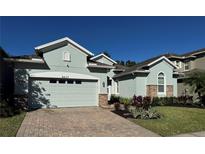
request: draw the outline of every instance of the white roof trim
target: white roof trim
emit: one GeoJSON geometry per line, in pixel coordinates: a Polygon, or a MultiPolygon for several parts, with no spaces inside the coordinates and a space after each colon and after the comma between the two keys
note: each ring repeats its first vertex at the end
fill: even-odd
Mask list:
{"type": "Polygon", "coordinates": [[[99,80],[99,78],[97,78],[97,77],[84,74],[73,73],[67,72],[42,72],[38,73],[34,73],[30,74],[30,77],[35,78],[54,78],[69,79],[78,79],[93,80],[99,80]]]}
{"type": "Polygon", "coordinates": [[[5,61],[20,62],[24,62],[33,63],[43,63],[45,62],[41,59],[36,60],[38,59],[22,59],[8,58],[4,58],[5,61]]]}
{"type": "Polygon", "coordinates": [[[108,69],[116,68],[114,66],[110,66],[98,65],[89,64],[87,67],[92,68],[110,68],[108,69]]]}
{"type": "Polygon", "coordinates": [[[86,48],[83,47],[74,41],[67,37],[64,37],[64,38],[53,41],[39,46],[35,47],[35,50],[40,50],[49,46],[60,43],[64,41],[68,41],[69,42],[83,51],[87,54],[91,56],[94,56],[94,54],[86,49],[86,48]]]}
{"type": "Polygon", "coordinates": [[[166,61],[172,66],[175,68],[178,68],[176,65],[172,63],[169,59],[164,56],[161,57],[152,62],[147,65],[150,66],[158,62],[159,62],[159,61],[164,59],[166,61]]]}
{"type": "Polygon", "coordinates": [[[205,52],[205,50],[203,51],[199,51],[201,52],[191,54],[191,56],[196,56],[194,55],[200,54],[205,52]]]}
{"type": "Polygon", "coordinates": [[[136,70],[132,72],[136,73],[150,73],[150,71],[148,70],[136,70]]]}
{"type": "Polygon", "coordinates": [[[112,59],[104,54],[102,53],[100,54],[95,56],[90,59],[93,60],[94,60],[100,57],[101,56],[102,56],[109,60],[113,63],[116,64],[117,62],[112,59]]]}

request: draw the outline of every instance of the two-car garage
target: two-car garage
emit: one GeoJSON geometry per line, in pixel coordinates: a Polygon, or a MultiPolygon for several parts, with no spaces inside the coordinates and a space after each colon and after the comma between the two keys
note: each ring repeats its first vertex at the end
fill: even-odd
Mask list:
{"type": "Polygon", "coordinates": [[[62,72],[43,72],[41,73],[36,73],[30,74],[29,81],[29,103],[30,107],[34,108],[43,107],[41,106],[58,107],[70,107],[91,106],[97,106],[98,104],[98,94],[99,92],[98,87],[98,83],[99,79],[95,77],[88,75],[74,73],[62,72]]]}

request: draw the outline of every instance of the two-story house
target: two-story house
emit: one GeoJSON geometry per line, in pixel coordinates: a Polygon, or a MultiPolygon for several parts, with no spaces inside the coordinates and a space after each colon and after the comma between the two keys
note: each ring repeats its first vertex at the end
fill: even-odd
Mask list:
{"type": "Polygon", "coordinates": [[[188,85],[186,85],[183,83],[184,79],[189,77],[189,73],[190,74],[194,72],[205,72],[205,48],[204,48],[202,49],[201,49],[183,54],[182,55],[170,54],[166,54],[165,56],[177,66],[177,67],[176,71],[180,73],[181,73],[181,77],[178,78],[178,96],[185,95],[194,95],[194,93],[193,93],[188,85]]]}

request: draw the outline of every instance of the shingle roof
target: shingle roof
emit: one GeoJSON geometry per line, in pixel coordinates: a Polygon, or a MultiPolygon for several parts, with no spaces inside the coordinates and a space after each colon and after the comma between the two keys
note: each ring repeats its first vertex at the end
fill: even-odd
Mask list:
{"type": "Polygon", "coordinates": [[[35,58],[39,59],[43,59],[41,57],[34,54],[32,55],[26,55],[14,56],[10,57],[12,58],[16,58],[29,59],[35,58]]]}
{"type": "Polygon", "coordinates": [[[147,69],[149,66],[149,64],[159,59],[164,57],[165,59],[168,58],[168,57],[174,55],[172,54],[162,54],[164,55],[160,55],[149,59],[141,62],[131,67],[127,67],[123,72],[114,76],[115,77],[117,77],[125,75],[136,71],[143,72],[143,71],[147,72],[148,69],[147,69]]]}
{"type": "Polygon", "coordinates": [[[115,69],[126,69],[129,68],[125,66],[120,64],[115,64],[113,65],[117,68],[115,69]]]}
{"type": "Polygon", "coordinates": [[[148,64],[158,59],[163,56],[164,56],[168,58],[173,55],[175,54],[171,54],[167,53],[169,54],[164,54],[151,58],[138,63],[135,65],[127,69],[128,70],[134,70],[138,69],[139,70],[143,70],[144,67],[147,67],[148,64]]]}
{"type": "Polygon", "coordinates": [[[205,70],[196,68],[194,69],[193,69],[189,71],[184,72],[185,75],[188,75],[194,73],[201,72],[205,72],[205,70]]]}
{"type": "Polygon", "coordinates": [[[197,54],[198,54],[204,51],[205,53],[205,48],[203,48],[189,52],[186,53],[181,55],[182,56],[190,56],[194,54],[194,55],[197,54]]]}
{"type": "Polygon", "coordinates": [[[126,68],[125,71],[124,71],[121,73],[114,76],[115,77],[122,76],[132,72],[136,70],[143,70],[143,66],[144,67],[151,62],[159,58],[160,57],[162,56],[156,56],[158,57],[151,58],[147,60],[141,62],[133,66],[129,67],[126,68]]]}

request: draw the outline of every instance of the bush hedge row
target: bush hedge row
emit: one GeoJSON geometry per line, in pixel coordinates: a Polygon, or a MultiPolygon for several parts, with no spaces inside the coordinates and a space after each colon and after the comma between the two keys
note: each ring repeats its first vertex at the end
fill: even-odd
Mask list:
{"type": "Polygon", "coordinates": [[[143,97],[141,96],[135,96],[134,94],[133,98],[124,98],[119,96],[113,95],[112,94],[110,101],[111,104],[115,103],[119,103],[127,105],[132,105],[136,106],[139,105],[139,106],[144,103],[149,104],[152,106],[188,106],[199,107],[203,107],[203,104],[198,103],[194,103],[193,98],[192,96],[188,96],[172,97],[154,97],[152,98],[148,96],[143,97]]]}

